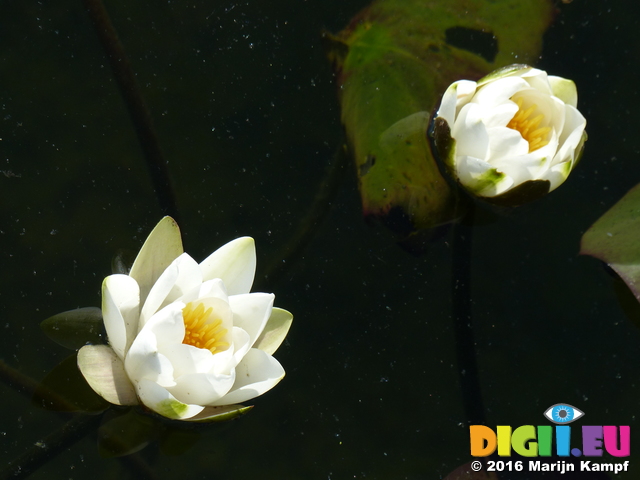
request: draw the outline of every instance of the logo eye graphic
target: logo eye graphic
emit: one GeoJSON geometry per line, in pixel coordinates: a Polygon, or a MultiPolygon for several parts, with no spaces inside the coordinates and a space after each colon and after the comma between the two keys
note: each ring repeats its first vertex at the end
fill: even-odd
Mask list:
{"type": "Polygon", "coordinates": [[[544,413],[545,417],[552,422],[558,424],[567,424],[572,422],[583,416],[584,412],[568,404],[555,404],[547,409],[544,413]]]}

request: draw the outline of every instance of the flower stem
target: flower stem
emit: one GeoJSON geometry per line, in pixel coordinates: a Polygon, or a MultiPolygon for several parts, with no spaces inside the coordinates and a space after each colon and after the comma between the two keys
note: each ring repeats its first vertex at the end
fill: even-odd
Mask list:
{"type": "MultiPolygon", "coordinates": [[[[0,480],[25,478],[53,458],[66,450],[89,433],[94,433],[102,420],[102,415],[78,415],[59,429],[49,435],[22,455],[9,463],[4,469],[0,470],[0,480]]],[[[31,398],[39,383],[0,360],[0,380],[20,393],[31,398]]],[[[156,478],[153,472],[143,459],[136,454],[118,459],[129,468],[135,477],[142,480],[152,480],[156,478]]],[[[66,401],[53,392],[42,390],[39,394],[48,396],[52,402],[61,405],[66,401]]],[[[61,418],[68,419],[68,414],[57,412],[61,418]]]]}
{"type": "Polygon", "coordinates": [[[472,316],[471,285],[472,234],[475,205],[470,205],[464,221],[455,223],[452,230],[452,311],[456,344],[457,364],[459,372],[459,379],[467,425],[475,425],[484,424],[484,407],[479,379],[472,316]]]}
{"type": "Polygon", "coordinates": [[[88,415],[81,415],[74,418],[59,429],[50,434],[37,443],[35,448],[32,448],[8,464],[6,468],[0,471],[0,480],[25,478],[31,474],[37,469],[67,449],[93,431],[97,428],[101,420],[101,415],[90,416],[88,415]]]}
{"type": "Polygon", "coordinates": [[[137,82],[131,65],[108,14],[101,0],[83,0],[84,5],[94,25],[111,67],[115,79],[127,108],[145,157],[149,174],[151,178],[158,201],[164,214],[172,216],[180,224],[176,199],[166,162],[161,151],[158,138],[154,128],[151,115],[145,103],[137,82]]]}
{"type": "Polygon", "coordinates": [[[272,285],[278,281],[288,270],[294,266],[296,261],[309,243],[314,237],[318,229],[332,208],[335,197],[348,166],[349,157],[342,142],[341,142],[328,168],[322,181],[318,187],[314,200],[306,214],[299,223],[295,232],[290,236],[287,244],[274,256],[277,260],[271,263],[266,270],[263,281],[272,285]]]}

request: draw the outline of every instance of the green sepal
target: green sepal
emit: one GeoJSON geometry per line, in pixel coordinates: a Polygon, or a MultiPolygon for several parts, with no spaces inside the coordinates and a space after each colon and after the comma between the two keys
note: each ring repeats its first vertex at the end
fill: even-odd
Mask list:
{"type": "Polygon", "coordinates": [[[183,419],[183,421],[204,423],[217,422],[222,422],[235,419],[248,413],[254,406],[234,405],[226,405],[224,406],[206,407],[201,413],[193,417],[187,419],[183,419]]]}
{"type": "Polygon", "coordinates": [[[78,369],[76,356],[75,352],[51,370],[37,387],[33,395],[32,400],[35,405],[49,410],[67,412],[99,413],[107,409],[111,405],[91,389],[78,369]]]}
{"type": "Polygon", "coordinates": [[[482,86],[491,81],[499,79],[505,77],[510,76],[517,72],[524,71],[529,71],[534,67],[524,64],[512,64],[497,69],[477,81],[477,88],[482,86]]]}
{"type": "Polygon", "coordinates": [[[88,343],[98,344],[103,343],[103,321],[101,309],[96,307],[85,307],[67,311],[52,316],[41,322],[40,326],[44,333],[52,340],[64,347],[71,349],[76,350],[88,343]]]}
{"type": "Polygon", "coordinates": [[[294,316],[286,310],[280,308],[274,307],[270,317],[261,334],[256,340],[253,347],[264,351],[270,355],[274,353],[284,340],[290,328],[294,316]]]}
{"type": "Polygon", "coordinates": [[[487,197],[479,196],[478,198],[494,205],[506,207],[517,207],[538,199],[549,193],[551,183],[547,180],[528,180],[502,194],[491,197],[487,197]]]}

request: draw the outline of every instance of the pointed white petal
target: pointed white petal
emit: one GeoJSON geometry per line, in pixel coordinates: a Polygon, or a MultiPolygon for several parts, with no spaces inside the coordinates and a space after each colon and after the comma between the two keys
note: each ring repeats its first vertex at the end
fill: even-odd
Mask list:
{"type": "Polygon", "coordinates": [[[553,190],[562,184],[568,177],[572,169],[572,161],[567,161],[556,165],[554,165],[550,168],[542,175],[541,180],[550,180],[550,186],[549,191],[553,190]]]}
{"type": "Polygon", "coordinates": [[[515,77],[506,77],[487,84],[479,88],[472,101],[473,103],[477,103],[489,108],[492,108],[505,102],[511,98],[515,93],[530,87],[528,83],[522,78],[514,76],[515,77]]]}
{"type": "Polygon", "coordinates": [[[482,115],[485,109],[474,103],[470,103],[463,107],[452,129],[451,135],[456,141],[456,156],[462,156],[466,155],[478,158],[486,158],[489,146],[489,138],[486,127],[482,121],[482,115]]]}
{"type": "Polygon", "coordinates": [[[183,248],[179,228],[177,224],[172,218],[167,216],[162,219],[155,227],[146,240],[136,258],[129,274],[132,277],[137,281],[140,287],[140,303],[143,305],[151,288],[162,273],[183,251],[183,248]]]}
{"type": "Polygon", "coordinates": [[[488,129],[489,139],[489,155],[487,161],[493,165],[499,160],[511,161],[518,156],[527,154],[529,149],[529,144],[518,131],[505,127],[495,127],[488,129]]]}
{"type": "Polygon", "coordinates": [[[200,264],[202,272],[203,280],[209,280],[215,278],[220,278],[223,280],[229,295],[234,295],[249,292],[253,283],[256,265],[256,256],[254,240],[250,237],[242,237],[228,243],[217,250],[200,264]]]}
{"type": "Polygon", "coordinates": [[[137,282],[129,276],[118,274],[106,277],[102,286],[102,315],[110,345],[122,360],[137,333],[138,327],[139,303],[139,288],[137,282]]]}
{"type": "Polygon", "coordinates": [[[546,95],[552,95],[552,90],[548,80],[547,72],[537,69],[531,69],[531,70],[523,74],[522,77],[524,79],[528,82],[530,86],[546,95]]]}
{"type": "Polygon", "coordinates": [[[290,312],[280,308],[274,307],[270,317],[265,327],[253,346],[253,347],[261,350],[270,355],[275,352],[284,340],[292,324],[293,316],[290,312]]]}
{"type": "Polygon", "coordinates": [[[80,371],[93,390],[110,403],[118,405],[136,405],[138,401],[134,387],[127,377],[122,360],[116,354],[113,349],[105,345],[86,345],[79,350],[77,360],[80,371]]]}
{"type": "Polygon", "coordinates": [[[463,106],[470,101],[472,96],[476,89],[476,83],[468,80],[462,80],[453,83],[445,92],[442,99],[441,104],[436,115],[446,120],[449,125],[453,125],[455,120],[456,115],[463,106]]]}
{"type": "Polygon", "coordinates": [[[204,408],[203,406],[186,404],[179,401],[163,387],[149,380],[141,380],[137,385],[138,396],[143,404],[160,415],[172,419],[177,419],[182,420],[190,418],[200,413],[204,408]]]}
{"type": "Polygon", "coordinates": [[[162,349],[162,353],[172,364],[174,371],[174,376],[177,378],[183,375],[198,373],[207,373],[211,371],[214,365],[214,355],[210,350],[195,347],[191,345],[179,343],[166,346],[162,349]]]}
{"type": "Polygon", "coordinates": [[[501,194],[510,188],[513,184],[512,178],[502,172],[498,171],[494,166],[482,160],[473,157],[463,156],[458,159],[458,173],[459,181],[472,193],[481,196],[487,196],[489,197],[501,194]]]}
{"type": "Polygon", "coordinates": [[[251,339],[251,344],[253,344],[264,328],[270,316],[275,296],[273,294],[259,293],[246,294],[229,296],[229,304],[233,313],[233,325],[241,328],[247,332],[251,339]]]}
{"type": "Polygon", "coordinates": [[[146,323],[153,314],[164,306],[184,295],[184,293],[195,290],[201,285],[202,281],[200,269],[197,263],[188,254],[184,253],[175,259],[160,276],[152,287],[142,308],[140,316],[140,328],[146,323]]]}
{"type": "Polygon", "coordinates": [[[173,367],[168,358],[160,352],[167,345],[181,343],[184,337],[184,323],[182,315],[183,304],[179,303],[170,305],[154,315],[141,330],[132,344],[125,360],[125,368],[130,379],[135,382],[146,379],[159,383],[164,386],[170,386],[174,384],[173,367]]]}
{"type": "Polygon", "coordinates": [[[252,348],[248,351],[243,360],[236,368],[236,380],[230,392],[219,400],[209,405],[222,405],[233,404],[245,401],[261,395],[275,386],[285,376],[285,371],[277,360],[271,356],[260,350],[252,348]]]}
{"type": "Polygon", "coordinates": [[[229,375],[206,373],[201,373],[184,375],[176,379],[176,385],[167,390],[178,400],[189,404],[208,405],[218,400],[226,394],[233,387],[237,372],[233,371],[229,375]]]}

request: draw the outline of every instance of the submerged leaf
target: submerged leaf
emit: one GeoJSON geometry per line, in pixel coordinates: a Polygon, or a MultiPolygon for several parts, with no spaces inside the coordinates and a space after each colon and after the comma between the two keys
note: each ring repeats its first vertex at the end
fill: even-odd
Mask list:
{"type": "Polygon", "coordinates": [[[33,395],[33,402],[37,405],[49,410],[69,412],[77,412],[96,413],[101,412],[108,408],[109,404],[91,389],[79,371],[77,365],[76,354],[74,353],[52,369],[39,385],[33,395]]]}
{"type": "Polygon", "coordinates": [[[584,255],[590,255],[607,263],[624,281],[640,302],[640,184],[628,192],[624,197],[591,226],[582,237],[580,253],[584,255]]]}
{"type": "Polygon", "coordinates": [[[57,343],[67,348],[76,350],[88,343],[102,343],[103,322],[101,309],[96,307],[85,307],[59,313],[44,320],[40,323],[41,328],[48,337],[57,343]]]}
{"type": "Polygon", "coordinates": [[[152,417],[140,414],[131,409],[124,413],[120,412],[110,412],[106,415],[102,425],[98,428],[98,447],[101,457],[110,458],[128,455],[141,450],[151,442],[156,439],[162,426],[158,420],[152,417]]]}

